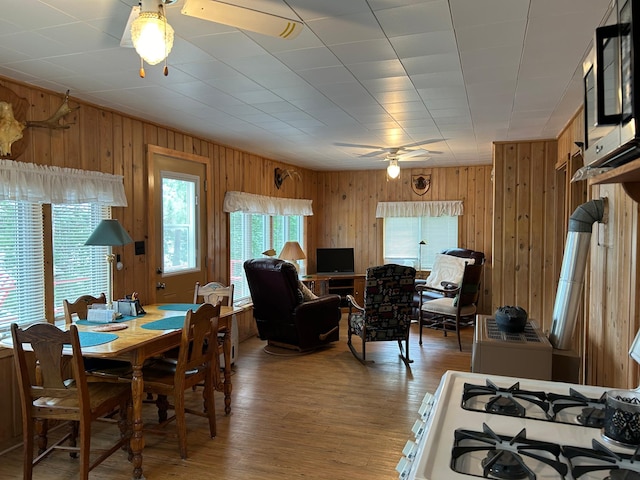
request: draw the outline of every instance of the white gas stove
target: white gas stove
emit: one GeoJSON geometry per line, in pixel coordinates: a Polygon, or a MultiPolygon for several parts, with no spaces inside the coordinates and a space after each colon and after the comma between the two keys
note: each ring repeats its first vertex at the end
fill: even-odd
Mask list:
{"type": "Polygon", "coordinates": [[[547,479],[601,480],[610,479],[640,479],[640,460],[633,461],[633,449],[603,438],[602,425],[604,418],[604,393],[607,388],[484,374],[449,371],[444,375],[436,392],[426,395],[413,428],[414,438],[407,443],[397,468],[401,480],[463,480],[472,478],[541,480],[547,479]]]}

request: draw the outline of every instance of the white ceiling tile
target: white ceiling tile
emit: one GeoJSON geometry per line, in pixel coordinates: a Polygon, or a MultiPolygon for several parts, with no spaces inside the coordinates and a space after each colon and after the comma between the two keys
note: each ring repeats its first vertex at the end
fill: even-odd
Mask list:
{"type": "Polygon", "coordinates": [[[168,62],[169,77],[162,75],[162,65],[145,66],[146,78],[138,78],[140,60],[133,49],[118,46],[134,0],[20,0],[4,9],[0,24],[0,75],[59,93],[69,88],[73,97],[281,161],[318,169],[355,169],[384,168],[384,161],[359,158],[356,149],[339,146],[335,143],[385,146],[443,137],[448,139],[432,148],[444,152],[431,158],[425,165],[463,165],[491,163],[492,141],[555,137],[582,102],[581,61],[610,0],[321,0],[233,0],[236,4],[307,21],[298,38],[284,40],[180,15],[181,1],[167,8],[167,18],[177,34],[168,62]]]}
{"type": "Polygon", "coordinates": [[[393,60],[397,59],[397,55],[389,41],[385,38],[332,45],[330,48],[336,57],[344,64],[378,61],[393,60]]]}
{"type": "Polygon", "coordinates": [[[371,12],[360,13],[331,18],[325,18],[308,22],[308,27],[327,45],[333,45],[361,41],[380,39],[385,38],[384,34],[380,31],[378,22],[371,12]]]}
{"type": "Polygon", "coordinates": [[[388,37],[395,37],[436,31],[451,30],[452,26],[451,17],[448,2],[444,0],[435,1],[404,6],[377,11],[376,16],[382,28],[388,37]]]}

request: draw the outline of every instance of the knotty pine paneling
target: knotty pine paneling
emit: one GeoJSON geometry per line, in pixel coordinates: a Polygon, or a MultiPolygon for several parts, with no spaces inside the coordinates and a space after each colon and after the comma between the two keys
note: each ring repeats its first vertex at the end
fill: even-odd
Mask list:
{"type": "MultiPolygon", "coordinates": [[[[491,240],[492,208],[491,165],[472,167],[424,168],[415,169],[402,168],[400,179],[387,181],[386,170],[365,171],[316,172],[317,190],[313,217],[318,234],[316,247],[355,247],[355,270],[362,273],[369,267],[383,263],[383,221],[374,217],[378,201],[409,201],[464,200],[464,213],[459,222],[459,246],[484,252],[486,257],[483,273],[481,299],[479,307],[482,313],[489,313],[491,307],[492,285],[492,245],[491,240]],[[431,174],[431,187],[423,197],[415,194],[411,188],[411,174],[431,174]]],[[[315,273],[315,258],[309,258],[309,270],[315,273]]]]}
{"type": "Polygon", "coordinates": [[[555,192],[553,187],[558,143],[554,140],[531,142],[495,142],[494,147],[494,208],[493,231],[494,252],[493,259],[492,311],[502,305],[518,305],[527,310],[529,317],[536,320],[545,330],[551,327],[551,316],[558,278],[551,282],[548,275],[550,268],[555,278],[554,265],[548,262],[554,258],[548,254],[557,248],[554,241],[554,219],[556,215],[555,192]]]}

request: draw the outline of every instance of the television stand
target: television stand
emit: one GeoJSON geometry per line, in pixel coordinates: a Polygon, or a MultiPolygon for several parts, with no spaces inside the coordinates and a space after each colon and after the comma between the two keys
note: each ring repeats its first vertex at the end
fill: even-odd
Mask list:
{"type": "Polygon", "coordinates": [[[313,274],[300,277],[300,279],[313,293],[319,296],[330,294],[337,294],[341,296],[341,308],[348,309],[347,295],[352,295],[358,304],[363,305],[364,301],[365,274],[338,273],[332,274],[313,274]]]}

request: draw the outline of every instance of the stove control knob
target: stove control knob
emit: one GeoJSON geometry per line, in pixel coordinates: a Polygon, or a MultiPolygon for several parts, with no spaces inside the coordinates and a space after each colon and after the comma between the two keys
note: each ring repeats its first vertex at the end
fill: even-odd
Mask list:
{"type": "Polygon", "coordinates": [[[425,421],[424,423],[421,419],[417,419],[412,428],[412,432],[413,432],[416,439],[418,439],[421,437],[425,430],[425,421]]]}

